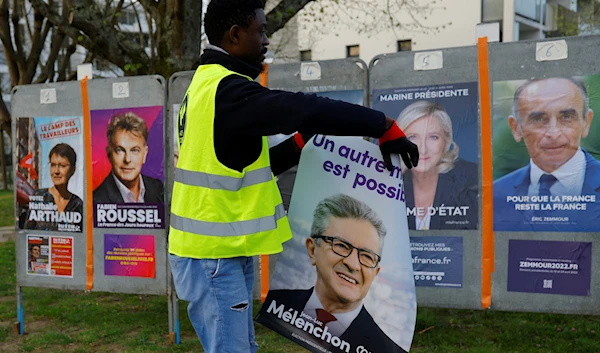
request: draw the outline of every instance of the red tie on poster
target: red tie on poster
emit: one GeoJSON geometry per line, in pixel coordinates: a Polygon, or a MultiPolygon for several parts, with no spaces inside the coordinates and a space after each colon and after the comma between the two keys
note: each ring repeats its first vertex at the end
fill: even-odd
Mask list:
{"type": "MultiPolygon", "coordinates": [[[[269,289],[269,255],[260,255],[260,267],[261,289],[261,303],[265,302],[269,289]]],[[[268,77],[268,64],[265,63],[263,72],[260,75],[260,83],[263,87],[267,87],[268,77]]]]}
{"type": "Polygon", "coordinates": [[[328,323],[333,321],[337,321],[337,318],[327,311],[323,309],[316,309],[317,320],[322,322],[322,326],[324,326],[328,323]]]}
{"type": "Polygon", "coordinates": [[[478,58],[480,93],[481,119],[482,172],[482,271],[481,304],[482,308],[487,309],[491,307],[492,293],[492,274],[494,271],[494,241],[493,218],[493,193],[492,156],[491,143],[492,139],[491,126],[491,102],[489,84],[488,59],[488,46],[487,37],[478,38],[478,58]]]}

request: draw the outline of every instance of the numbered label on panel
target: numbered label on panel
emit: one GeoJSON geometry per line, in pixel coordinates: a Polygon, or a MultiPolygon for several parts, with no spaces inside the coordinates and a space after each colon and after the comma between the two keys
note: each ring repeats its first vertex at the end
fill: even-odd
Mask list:
{"type": "Polygon", "coordinates": [[[443,55],[442,51],[431,51],[429,52],[425,52],[415,53],[414,58],[414,71],[427,70],[434,70],[443,68],[443,55]]]}
{"type": "Polygon", "coordinates": [[[128,82],[119,82],[117,83],[113,83],[113,98],[125,98],[129,97],[129,86],[128,82]]]}
{"type": "Polygon", "coordinates": [[[55,88],[51,88],[49,89],[41,89],[40,92],[40,104],[53,104],[57,102],[56,97],[56,92],[55,88]]]}
{"type": "Polygon", "coordinates": [[[320,80],[321,78],[321,68],[319,63],[317,62],[308,62],[306,63],[301,63],[301,70],[300,72],[301,76],[301,80],[320,80]]]}
{"type": "Polygon", "coordinates": [[[568,57],[568,48],[567,44],[565,40],[556,41],[536,43],[536,61],[549,61],[567,59],[568,57]]]}

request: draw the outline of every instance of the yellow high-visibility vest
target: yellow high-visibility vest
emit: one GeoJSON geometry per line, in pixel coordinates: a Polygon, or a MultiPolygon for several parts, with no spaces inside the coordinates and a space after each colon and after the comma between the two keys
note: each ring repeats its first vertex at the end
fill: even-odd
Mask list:
{"type": "Polygon", "coordinates": [[[214,144],[215,98],[218,85],[223,78],[235,74],[251,79],[215,64],[211,65],[201,65],[197,70],[188,89],[179,113],[178,126],[183,125],[186,129],[179,129],[179,157],[175,172],[171,209],[169,237],[169,252],[180,257],[199,258],[226,258],[278,253],[282,251],[282,243],[290,239],[292,234],[275,178],[271,170],[267,137],[262,137],[262,149],[259,158],[240,172],[227,167],[217,159],[214,144]]]}

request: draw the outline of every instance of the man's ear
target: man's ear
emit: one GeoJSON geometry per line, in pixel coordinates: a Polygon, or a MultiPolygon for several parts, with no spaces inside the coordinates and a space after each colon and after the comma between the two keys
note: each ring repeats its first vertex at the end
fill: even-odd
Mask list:
{"type": "Polygon", "coordinates": [[[110,145],[107,145],[106,147],[106,151],[107,157],[111,158],[110,157],[111,149],[110,145]]]}
{"type": "Polygon", "coordinates": [[[144,147],[144,152],[142,165],[143,164],[147,161],[146,160],[148,152],[148,147],[146,144],[144,147]]]}
{"type": "Polygon", "coordinates": [[[315,247],[316,249],[316,239],[309,237],[308,236],[305,243],[307,250],[308,255],[311,263],[311,265],[315,266],[316,264],[315,247]]]}
{"type": "Polygon", "coordinates": [[[521,141],[522,137],[522,136],[517,119],[512,115],[508,117],[508,122],[510,127],[514,138],[517,143],[521,141]]]}
{"type": "Polygon", "coordinates": [[[227,33],[228,38],[230,42],[234,44],[238,44],[240,41],[240,37],[241,27],[238,25],[233,25],[229,30],[227,33]]]}
{"type": "Polygon", "coordinates": [[[592,122],[594,113],[592,109],[588,109],[588,111],[585,117],[584,128],[582,134],[582,138],[586,138],[589,132],[590,127],[592,122]]]}

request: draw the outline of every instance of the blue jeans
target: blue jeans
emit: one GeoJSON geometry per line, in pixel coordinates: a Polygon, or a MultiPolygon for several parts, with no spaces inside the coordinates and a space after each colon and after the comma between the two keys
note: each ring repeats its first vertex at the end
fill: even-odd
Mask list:
{"type": "Polygon", "coordinates": [[[254,278],[253,257],[241,257],[221,259],[200,259],[184,258],[169,254],[169,259],[176,289],[179,298],[188,302],[188,316],[195,330],[206,353],[255,353],[259,347],[255,341],[252,307],[252,293],[254,278]]]}

